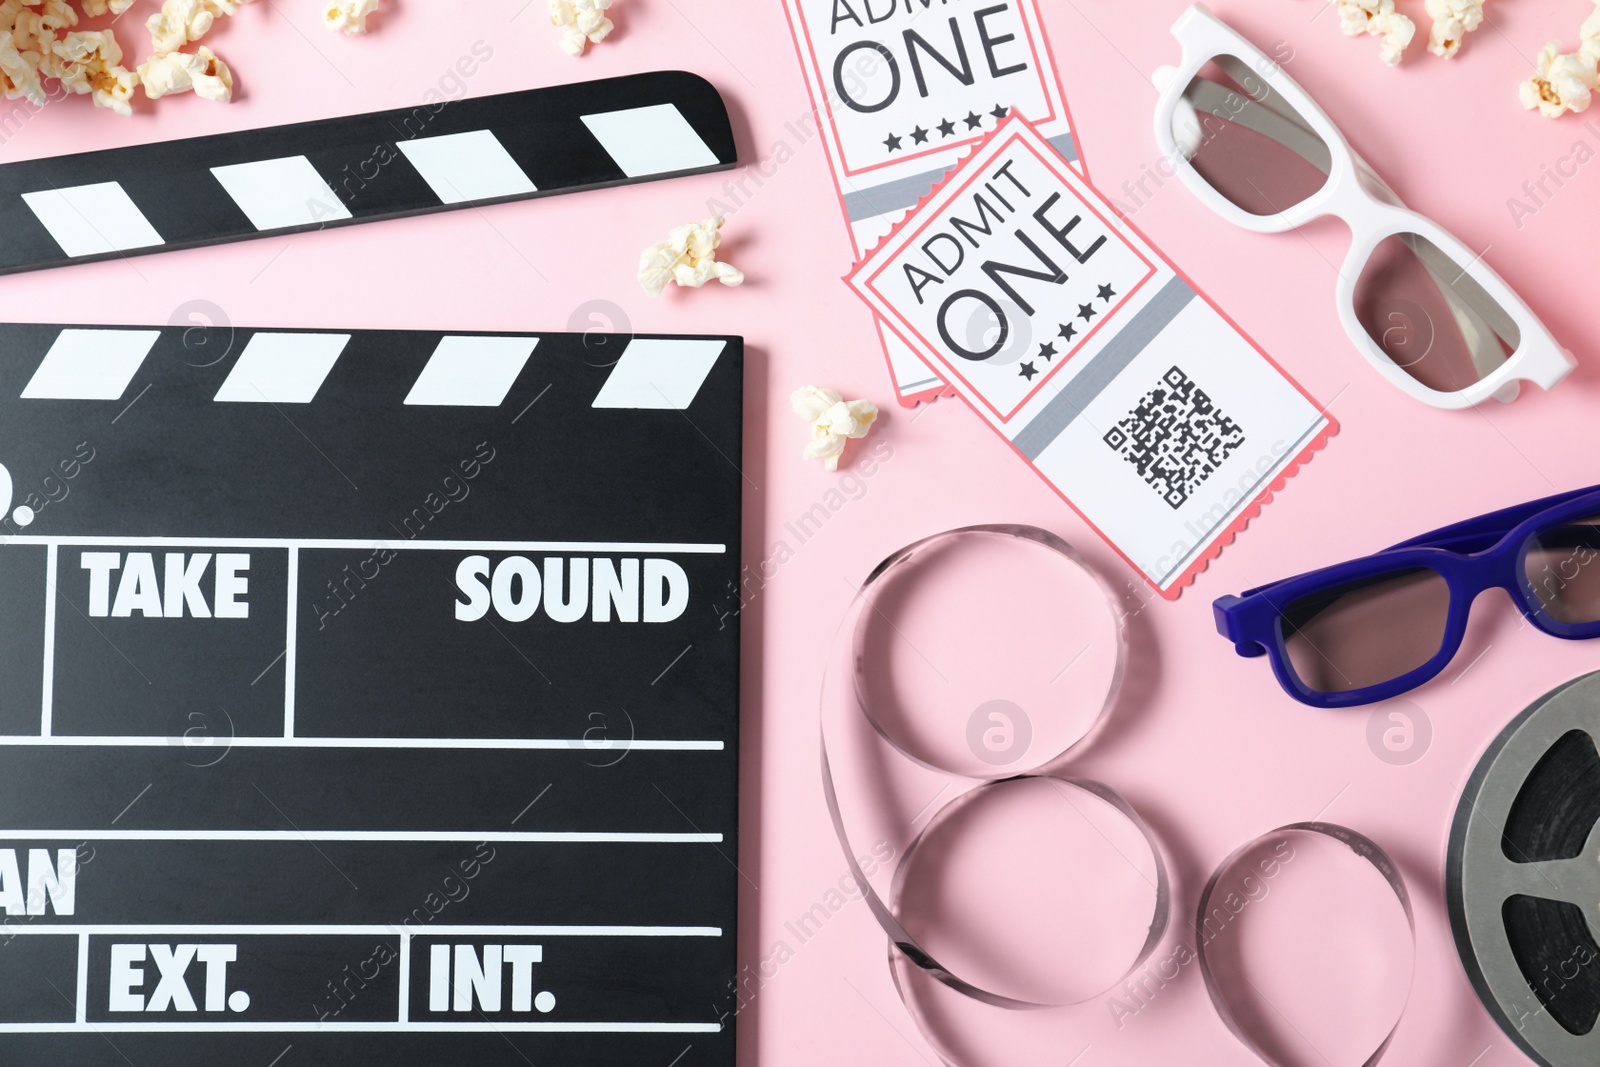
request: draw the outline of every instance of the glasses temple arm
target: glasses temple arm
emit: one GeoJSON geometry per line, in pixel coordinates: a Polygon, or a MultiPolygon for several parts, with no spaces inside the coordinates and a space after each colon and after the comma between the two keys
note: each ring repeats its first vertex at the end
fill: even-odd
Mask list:
{"type": "Polygon", "coordinates": [[[1600,484],[1563,493],[1500,510],[1437,529],[1389,547],[1386,551],[1404,548],[1428,546],[1442,547],[1444,542],[1495,542],[1527,519],[1549,509],[1592,494],[1596,496],[1596,509],[1600,512],[1600,484]]]}
{"type": "MultiPolygon", "coordinates": [[[[1294,152],[1325,175],[1331,172],[1331,159],[1326,144],[1282,98],[1263,85],[1261,99],[1197,75],[1184,90],[1182,98],[1193,109],[1197,125],[1203,122],[1200,115],[1209,115],[1238,124],[1274,141],[1294,152]]],[[[1218,57],[1217,63],[1225,69],[1234,62],[1227,57],[1218,57]]],[[[1239,68],[1246,80],[1259,85],[1241,64],[1239,68]]],[[[1204,140],[1204,130],[1195,130],[1198,137],[1204,140]]]]}

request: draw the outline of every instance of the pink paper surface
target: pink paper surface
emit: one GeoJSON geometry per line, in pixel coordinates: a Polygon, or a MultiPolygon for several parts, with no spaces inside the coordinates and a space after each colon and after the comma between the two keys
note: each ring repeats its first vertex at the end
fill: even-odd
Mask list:
{"type": "MultiPolygon", "coordinates": [[[[950,403],[893,411],[872,317],[839,280],[852,264],[820,142],[802,126],[810,110],[780,6],[728,0],[619,0],[617,36],[578,61],[561,54],[541,3],[508,0],[392,0],[366,40],[327,35],[312,0],[272,0],[248,7],[207,41],[236,68],[241,98],[230,108],[177,97],[128,122],[76,99],[32,118],[0,106],[0,159],[13,159],[413,104],[430,90],[483,94],[668,66],[705,74],[727,96],[745,169],[726,174],[3,278],[0,294],[8,321],[159,323],[225,314],[235,324],[446,329],[616,329],[743,333],[748,340],[744,771],[741,1062],[766,1066],[935,1063],[891,986],[881,933],[860,901],[848,901],[803,942],[787,925],[822,901],[847,871],[821,801],[816,701],[834,628],[859,583],[889,551],[929,533],[974,522],[1031,522],[1068,538],[1125,590],[1134,644],[1127,694],[1117,718],[1071,768],[1111,784],[1141,810],[1168,850],[1177,916],[1154,961],[1175,951],[1210,869],[1242,842],[1284,823],[1320,816],[1366,832],[1398,860],[1416,900],[1418,955],[1413,997],[1385,1064],[1503,1066],[1527,1063],[1478,1005],[1456,958],[1442,904],[1443,846],[1460,787],[1486,742],[1533,698],[1600,663],[1600,647],[1552,640],[1522,626],[1503,596],[1484,597],[1456,665],[1405,701],[1340,713],[1301,708],[1280,692],[1262,661],[1238,659],[1212,629],[1212,597],[1373,550],[1435,525],[1600,478],[1593,450],[1599,331],[1594,305],[1593,241],[1600,228],[1600,116],[1550,122],[1521,110],[1514,91],[1546,39],[1572,44],[1587,5],[1565,0],[1491,4],[1487,25],[1448,63],[1414,45],[1399,71],[1382,68],[1374,40],[1342,37],[1332,7],[1316,2],[1219,0],[1214,9],[1267,51],[1281,42],[1293,55],[1285,64],[1400,195],[1485,254],[1581,362],[1557,391],[1461,414],[1428,409],[1383,383],[1343,337],[1331,298],[1348,235],[1331,221],[1286,236],[1252,236],[1212,216],[1171,179],[1157,185],[1148,73],[1180,54],[1166,31],[1183,0],[1062,0],[1045,5],[1048,30],[1096,182],[1343,425],[1338,440],[1174,603],[1161,602],[969,411],[950,403]],[[719,211],[729,214],[725,255],[751,276],[745,288],[642,296],[632,276],[639,250],[679,223],[719,211]],[[837,475],[799,459],[805,428],[788,410],[788,392],[809,382],[880,400],[885,451],[867,472],[862,445],[837,475]],[[1410,751],[1384,746],[1395,714],[1412,723],[1410,751]],[[494,53],[468,78],[455,68],[481,39],[494,53]]],[[[1119,1026],[1106,997],[1050,1016],[980,1015],[1010,1064],[1254,1064],[1213,1012],[1197,970],[1190,965],[1119,1026]]],[[[1343,1011],[1350,974],[1297,978],[1292,1000],[1343,1011]]],[[[121,22],[131,43],[156,3],[141,0],[121,22]]]]}

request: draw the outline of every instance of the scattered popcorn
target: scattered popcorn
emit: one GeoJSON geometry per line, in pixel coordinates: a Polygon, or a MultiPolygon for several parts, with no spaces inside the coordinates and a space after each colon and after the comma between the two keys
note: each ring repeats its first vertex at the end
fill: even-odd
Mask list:
{"type": "Polygon", "coordinates": [[[831,389],[805,385],[791,395],[791,405],[795,413],[811,424],[812,435],[803,452],[803,458],[823,460],[827,470],[835,471],[848,440],[866,438],[877,418],[879,410],[868,400],[843,401],[842,395],[831,389]]]}
{"type": "Polygon", "coordinates": [[[218,102],[231,102],[234,82],[230,68],[207,47],[202,46],[194,53],[183,53],[178,49],[207,35],[219,16],[230,16],[250,0],[164,0],[161,11],[148,19],[146,24],[155,52],[137,71],[140,81],[150,99],[191,91],[205,99],[218,102]]]}
{"type": "Polygon", "coordinates": [[[1387,65],[1394,66],[1399,63],[1403,52],[1414,36],[1415,26],[1411,19],[1395,10],[1394,0],[1338,0],[1341,29],[1348,36],[1368,35],[1380,37],[1382,45],[1380,56],[1387,65]]]}
{"type": "Polygon", "coordinates": [[[1580,28],[1580,51],[1600,62],[1600,0],[1596,0],[1596,6],[1580,28]]]}
{"type": "Polygon", "coordinates": [[[716,260],[716,252],[721,240],[720,230],[725,221],[722,217],[713,217],[696,224],[681,226],[670,232],[668,240],[651,246],[641,254],[637,277],[648,295],[657,296],[671,283],[687,287],[698,288],[714,278],[729,286],[737,286],[745,280],[744,274],[733,266],[716,260]]]}
{"type": "Polygon", "coordinates": [[[574,56],[583,56],[588,44],[601,42],[613,31],[614,25],[604,12],[612,6],[612,0],[549,0],[549,11],[552,24],[562,29],[561,49],[574,56]]]}
{"type": "Polygon", "coordinates": [[[1433,20],[1428,49],[1432,54],[1446,58],[1453,57],[1459,49],[1466,34],[1479,28],[1483,21],[1482,0],[1426,0],[1426,11],[1433,20]]]}
{"type": "Polygon", "coordinates": [[[1524,108],[1531,110],[1537,108],[1544,117],[1554,118],[1568,112],[1582,112],[1590,106],[1595,89],[1600,88],[1600,0],[1595,0],[1596,5],[1579,29],[1580,45],[1574,53],[1561,53],[1557,42],[1550,42],[1538,54],[1535,73],[1519,86],[1519,95],[1524,108]]]}
{"type": "Polygon", "coordinates": [[[177,51],[190,42],[198,40],[209,32],[219,11],[205,0],[165,0],[160,12],[151,16],[146,22],[156,57],[177,51]]]}
{"type": "Polygon", "coordinates": [[[203,99],[225,103],[231,101],[234,84],[233,76],[230,68],[207,47],[202,46],[197,51],[197,56],[206,62],[204,69],[192,76],[195,94],[203,99]]]}
{"type": "Polygon", "coordinates": [[[1579,112],[1587,109],[1600,76],[1597,72],[1597,62],[1600,52],[1593,48],[1585,48],[1575,53],[1560,53],[1558,42],[1550,42],[1538,53],[1537,72],[1520,86],[1520,96],[1523,106],[1530,110],[1536,108],[1546,117],[1555,118],[1568,111],[1579,112]]]}
{"type": "Polygon", "coordinates": [[[136,83],[135,74],[121,66],[122,50],[111,31],[73,31],[53,44],[51,50],[57,61],[50,73],[57,77],[62,87],[76,94],[91,94],[96,106],[108,108],[125,116],[132,114],[130,102],[136,83]]]}
{"type": "Polygon", "coordinates": [[[94,93],[97,104],[126,109],[118,75],[121,52],[109,34],[83,36],[60,32],[78,24],[78,13],[63,0],[3,0],[0,4],[0,94],[9,99],[22,98],[39,107],[48,99],[42,81],[48,77],[65,81],[73,93],[94,93]],[[116,56],[102,46],[102,36],[110,40],[116,56]]]}
{"type": "Polygon", "coordinates": [[[16,44],[13,33],[3,31],[0,35],[0,95],[5,99],[25,98],[35,106],[42,106],[46,99],[37,67],[39,56],[34,53],[24,53],[16,44]]]}
{"type": "Polygon", "coordinates": [[[379,5],[379,0],[325,0],[323,15],[326,28],[334,32],[342,32],[348,35],[361,35],[367,32],[366,19],[376,11],[379,5]]]}
{"type": "Polygon", "coordinates": [[[227,101],[232,98],[233,76],[226,64],[206,47],[187,55],[177,50],[207,34],[218,17],[231,14],[254,0],[165,0],[160,12],[147,19],[154,54],[136,72],[123,66],[124,51],[112,30],[76,31],[80,17],[119,16],[129,10],[135,0],[79,0],[77,9],[67,0],[0,0],[0,99],[24,98],[38,108],[49,100],[44,81],[55,78],[65,92],[90,95],[96,105],[130,116],[132,95],[141,84],[152,98],[190,90],[209,100],[227,101]]]}
{"type": "Polygon", "coordinates": [[[842,402],[842,396],[834,390],[812,386],[806,386],[794,391],[791,395],[791,406],[795,413],[809,422],[816,423],[833,405],[842,402]]]}
{"type": "Polygon", "coordinates": [[[58,38],[59,31],[71,28],[77,24],[77,15],[64,0],[47,0],[42,4],[35,0],[32,5],[42,10],[31,10],[26,6],[16,9],[12,28],[16,45],[23,52],[33,51],[42,55],[49,52],[58,38]]]}
{"type": "Polygon", "coordinates": [[[202,46],[193,54],[176,52],[153,56],[138,68],[138,75],[147,95],[152,99],[193,90],[199,97],[218,102],[228,102],[232,99],[233,77],[228,66],[207,47],[202,46]]]}

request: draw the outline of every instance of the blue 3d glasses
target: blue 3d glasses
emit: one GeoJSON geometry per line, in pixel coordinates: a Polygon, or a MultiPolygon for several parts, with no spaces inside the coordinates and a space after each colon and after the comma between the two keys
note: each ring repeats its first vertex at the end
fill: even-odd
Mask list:
{"type": "Polygon", "coordinates": [[[1243,657],[1267,655],[1281,687],[1303,703],[1327,709],[1381,701],[1420,686],[1440,673],[1459,650],[1473,601],[1491,587],[1505,589],[1532,625],[1552,636],[1568,639],[1600,637],[1600,485],[1512,507],[1439,529],[1366,557],[1284,579],[1213,603],[1217,627],[1243,657]]]}

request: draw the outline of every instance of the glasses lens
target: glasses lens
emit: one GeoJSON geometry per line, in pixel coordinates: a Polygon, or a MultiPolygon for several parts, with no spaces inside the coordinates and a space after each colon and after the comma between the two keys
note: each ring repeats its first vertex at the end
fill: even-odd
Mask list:
{"type": "Polygon", "coordinates": [[[1600,622],[1600,514],[1567,520],[1530,538],[1524,562],[1524,571],[1528,583],[1546,615],[1558,622],[1569,624],[1600,622]]]}
{"type": "Polygon", "coordinates": [[[1370,687],[1399,677],[1427,663],[1442,648],[1449,605],[1449,588],[1444,578],[1435,571],[1419,568],[1384,574],[1347,583],[1297,600],[1283,612],[1282,631],[1289,660],[1297,677],[1312,691],[1336,694],[1370,687]]]}
{"type": "Polygon", "coordinates": [[[1173,138],[1195,171],[1232,204],[1253,215],[1272,216],[1304,201],[1325,186],[1331,165],[1329,147],[1292,105],[1247,64],[1232,55],[1219,55],[1202,68],[1189,83],[1173,116],[1173,138]]]}
{"type": "Polygon", "coordinates": [[[1358,319],[1380,351],[1422,385],[1438,392],[1458,392],[1492,373],[1514,354],[1520,343],[1520,332],[1512,318],[1471,275],[1468,264],[1461,263],[1424,236],[1402,232],[1383,239],[1365,266],[1355,288],[1355,308],[1358,319]]]}

